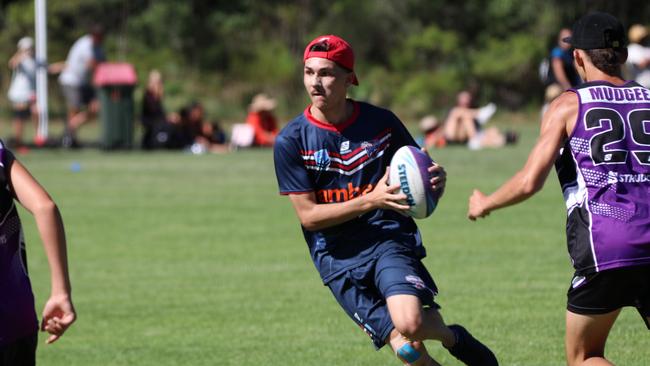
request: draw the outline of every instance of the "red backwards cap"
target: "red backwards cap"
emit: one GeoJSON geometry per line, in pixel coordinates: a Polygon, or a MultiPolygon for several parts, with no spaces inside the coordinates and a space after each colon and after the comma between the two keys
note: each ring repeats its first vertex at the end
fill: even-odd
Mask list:
{"type": "MultiPolygon", "coordinates": [[[[352,48],[346,41],[339,37],[334,35],[324,35],[316,38],[309,43],[305,49],[304,53],[303,62],[310,58],[314,57],[327,59],[333,61],[342,67],[354,73],[354,54],[352,48]]],[[[352,83],[358,86],[358,80],[355,73],[352,83]]]]}

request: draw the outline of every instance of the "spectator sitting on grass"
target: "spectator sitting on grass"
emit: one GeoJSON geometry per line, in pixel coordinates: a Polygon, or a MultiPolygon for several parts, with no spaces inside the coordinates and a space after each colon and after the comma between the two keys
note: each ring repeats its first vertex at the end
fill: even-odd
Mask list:
{"type": "Polygon", "coordinates": [[[142,102],[142,113],[141,118],[144,131],[142,139],[142,148],[146,149],[167,148],[171,147],[172,139],[171,133],[172,127],[169,120],[174,118],[167,116],[163,105],[164,87],[161,73],[157,70],[152,70],[149,74],[147,85],[142,102]]]}
{"type": "Polygon", "coordinates": [[[490,103],[480,109],[472,108],[472,95],[467,91],[461,91],[457,97],[457,104],[451,109],[444,123],[443,132],[446,144],[466,144],[471,149],[475,150],[483,148],[493,148],[516,142],[518,135],[513,132],[502,133],[496,127],[484,128],[483,127],[496,111],[496,104],[490,103]]]}
{"type": "Polygon", "coordinates": [[[256,95],[253,99],[249,107],[249,112],[246,121],[249,125],[253,127],[254,133],[254,146],[272,146],[279,131],[277,126],[277,122],[273,112],[277,105],[276,100],[262,93],[256,95]]]}
{"type": "Polygon", "coordinates": [[[205,112],[203,106],[200,102],[194,101],[185,110],[181,112],[180,125],[180,139],[184,148],[189,148],[194,153],[212,152],[217,153],[227,152],[228,148],[226,144],[225,134],[217,122],[209,122],[205,120],[205,112]]]}

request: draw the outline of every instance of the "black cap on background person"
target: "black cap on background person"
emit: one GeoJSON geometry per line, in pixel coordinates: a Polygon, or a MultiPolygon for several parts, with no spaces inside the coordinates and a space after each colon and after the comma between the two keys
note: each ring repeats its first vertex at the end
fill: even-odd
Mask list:
{"type": "Polygon", "coordinates": [[[586,50],[597,49],[605,49],[610,48],[619,49],[627,47],[627,39],[625,29],[619,20],[613,16],[609,14],[601,12],[594,12],[581,17],[573,26],[572,31],[572,35],[563,39],[563,41],[571,44],[574,48],[586,50]]]}

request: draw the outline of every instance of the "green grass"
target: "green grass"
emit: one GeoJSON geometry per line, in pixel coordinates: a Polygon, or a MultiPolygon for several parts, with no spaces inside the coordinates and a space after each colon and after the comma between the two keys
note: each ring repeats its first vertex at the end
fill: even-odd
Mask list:
{"type": "MultiPolygon", "coordinates": [[[[55,198],[66,223],[75,304],[80,318],[57,344],[46,346],[41,336],[37,360],[44,365],[399,365],[387,349],[375,353],[366,335],[343,313],[327,289],[323,287],[312,264],[296,218],[288,199],[277,194],[271,151],[244,151],[236,154],[196,156],[179,153],[107,153],[85,150],[78,152],[56,151],[34,151],[19,157],[55,198]],[[77,162],[82,169],[75,173],[70,167],[77,162]]],[[[518,123],[515,127],[524,133],[520,145],[500,150],[473,152],[454,147],[432,152],[435,159],[445,165],[449,176],[446,194],[433,217],[419,222],[428,252],[425,262],[440,288],[439,302],[448,323],[462,323],[494,350],[503,365],[565,365],[563,346],[565,294],[572,272],[565,246],[563,201],[555,176],[551,175],[544,190],[522,205],[493,213],[488,219],[472,223],[465,218],[468,197],[474,187],[489,193],[522,165],[536,134],[536,126],[518,123]]],[[[647,331],[635,311],[626,308],[611,335],[607,353],[617,365],[644,365],[650,357],[647,331]]],[[[31,217],[21,211],[28,241],[31,274],[39,313],[49,291],[48,267],[31,217]]],[[[430,352],[444,365],[459,365],[436,342],[428,342],[430,352]]]]}

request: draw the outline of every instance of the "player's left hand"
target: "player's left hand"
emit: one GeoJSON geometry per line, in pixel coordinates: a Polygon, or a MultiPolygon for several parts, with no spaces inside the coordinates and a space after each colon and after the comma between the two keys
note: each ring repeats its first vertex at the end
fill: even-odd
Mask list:
{"type": "Polygon", "coordinates": [[[66,330],[76,319],[76,313],[73,305],[71,301],[70,296],[66,294],[67,295],[52,295],[48,300],[44,308],[42,317],[41,330],[49,333],[50,335],[46,341],[49,344],[54,342],[60,338],[66,330]]]}
{"type": "Polygon", "coordinates": [[[446,184],[446,172],[442,166],[434,162],[428,169],[429,175],[431,177],[430,182],[434,191],[439,191],[439,196],[441,197],[443,195],[446,184]]]}
{"type": "Polygon", "coordinates": [[[477,218],[482,217],[489,215],[489,211],[486,208],[487,196],[478,190],[475,189],[469,199],[469,205],[467,217],[474,222],[477,218]]]}
{"type": "MultiPolygon", "coordinates": [[[[434,191],[439,191],[439,198],[443,195],[446,184],[446,172],[443,167],[434,161],[432,165],[428,168],[429,176],[431,177],[430,182],[434,191]]],[[[428,152],[425,146],[420,149],[428,155],[428,152]]]]}

